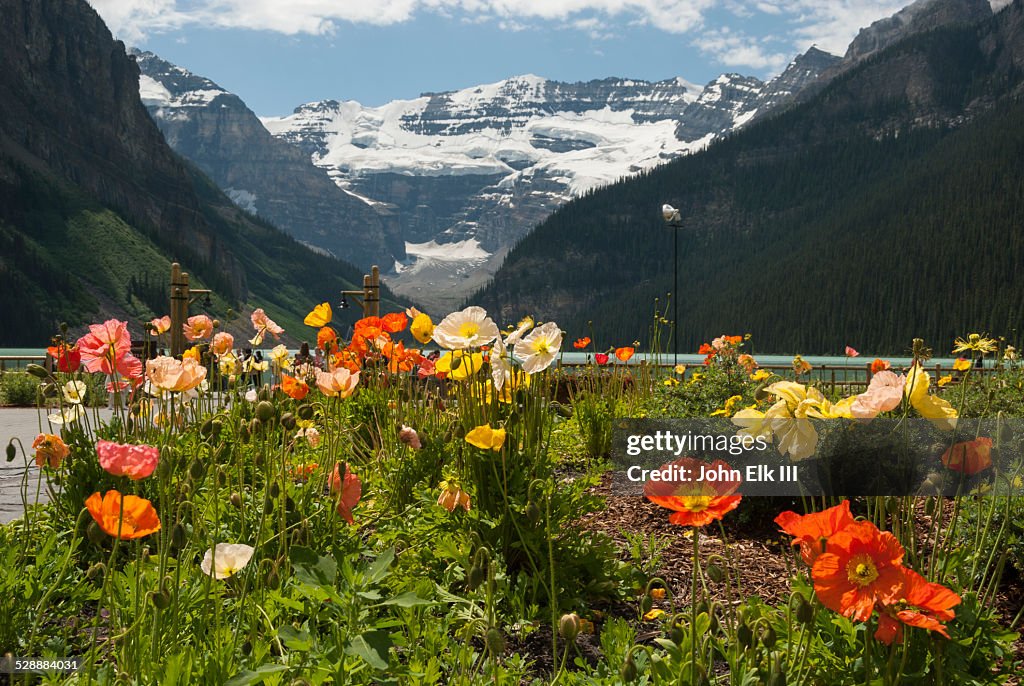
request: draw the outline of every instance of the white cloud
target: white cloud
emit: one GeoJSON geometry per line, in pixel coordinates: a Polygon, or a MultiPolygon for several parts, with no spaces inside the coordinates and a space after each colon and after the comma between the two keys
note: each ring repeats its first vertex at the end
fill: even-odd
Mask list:
{"type": "Polygon", "coordinates": [[[732,67],[748,67],[761,71],[776,73],[782,70],[791,58],[791,55],[771,49],[771,44],[778,44],[773,36],[753,37],[740,32],[734,32],[727,27],[722,27],[703,32],[691,42],[703,52],[712,56],[720,63],[732,67]]]}

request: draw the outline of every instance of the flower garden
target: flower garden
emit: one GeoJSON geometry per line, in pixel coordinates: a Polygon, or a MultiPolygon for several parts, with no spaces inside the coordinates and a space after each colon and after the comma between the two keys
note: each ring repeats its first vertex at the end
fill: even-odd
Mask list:
{"type": "MultiPolygon", "coordinates": [[[[54,371],[33,367],[49,409],[40,409],[43,429],[31,445],[9,444],[6,461],[27,464],[24,493],[47,492],[49,504],[27,507],[23,518],[0,528],[0,652],[43,660],[79,659],[76,672],[53,669],[10,677],[20,683],[185,684],[790,684],[1017,684],[1024,667],[1018,632],[1024,594],[1024,496],[1012,431],[962,437],[956,428],[972,417],[1024,417],[1024,370],[1005,341],[974,335],[955,341],[955,373],[934,380],[924,367],[933,352],[915,340],[912,363],[904,370],[876,359],[869,384],[823,383],[799,355],[789,372],[761,370],[746,336],[723,336],[700,348],[707,359],[696,369],[660,364],[657,317],[651,355],[637,365],[636,344],[601,347],[587,336],[570,343],[556,324],[523,321],[503,329],[480,308],[471,307],[436,321],[415,310],[359,320],[349,342],[338,337],[326,302],[305,317],[320,361],[277,344],[264,362],[241,354],[233,336],[204,314],[189,318],[183,332],[193,346],[180,357],[137,358],[125,322],[106,321],[75,341],[58,334],[51,349],[54,371]],[[609,481],[616,419],[723,418],[748,437],[764,439],[795,464],[810,459],[824,436],[821,421],[841,428],[876,421],[922,421],[948,440],[927,483],[954,483],[954,489],[898,495],[744,497],[738,483],[648,482],[641,497],[616,494],[609,481]],[[101,376],[114,397],[113,418],[104,422],[86,400],[101,376]],[[585,366],[560,366],[560,354],[569,347],[589,354],[585,366]],[[992,374],[975,372],[979,358],[996,367],[992,374]]],[[[262,310],[253,312],[251,345],[259,346],[285,333],[262,310]]],[[[167,317],[148,323],[148,344],[161,346],[171,325],[167,317]]],[[[696,457],[683,455],[672,466],[693,466],[696,457]]]]}

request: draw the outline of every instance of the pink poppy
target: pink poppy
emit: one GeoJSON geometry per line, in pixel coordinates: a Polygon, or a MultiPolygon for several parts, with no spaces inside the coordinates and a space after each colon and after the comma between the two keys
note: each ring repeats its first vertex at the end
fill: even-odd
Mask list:
{"type": "Polygon", "coordinates": [[[213,338],[211,349],[213,353],[219,356],[223,355],[229,352],[233,349],[234,341],[232,334],[225,332],[218,332],[213,338]]]}
{"type": "Polygon", "coordinates": [[[90,325],[88,334],[81,337],[77,343],[83,363],[89,372],[102,372],[108,375],[118,372],[126,376],[131,376],[124,362],[125,358],[136,359],[130,355],[131,341],[126,322],[111,319],[101,324],[90,325]]]}
{"type": "Polygon", "coordinates": [[[859,352],[848,344],[845,348],[845,355],[848,357],[859,357],[859,352]]]}
{"type": "Polygon", "coordinates": [[[150,321],[151,328],[150,335],[158,336],[170,330],[171,326],[171,320],[170,316],[166,315],[159,318],[155,318],[150,321]]]}
{"type": "Polygon", "coordinates": [[[865,393],[858,395],[851,406],[851,412],[855,418],[864,419],[872,419],[882,412],[890,411],[898,407],[902,401],[905,382],[905,377],[886,370],[877,373],[873,376],[865,393]]]}
{"type": "Polygon", "coordinates": [[[271,333],[276,340],[285,330],[268,317],[262,308],[258,308],[252,313],[250,318],[256,334],[250,342],[254,345],[260,345],[262,342],[266,333],[271,333]]]}
{"type": "Polygon", "coordinates": [[[330,480],[331,493],[339,497],[337,507],[338,514],[343,517],[347,523],[354,524],[354,519],[352,515],[352,510],[361,498],[361,481],[356,475],[350,472],[347,464],[344,465],[344,477],[340,473],[340,466],[336,464],[330,480]]]}
{"type": "Polygon", "coordinates": [[[126,476],[133,480],[139,480],[152,474],[156,467],[159,457],[159,451],[156,447],[145,445],[138,445],[120,444],[104,440],[100,440],[95,444],[101,467],[109,473],[115,476],[126,476]]]}

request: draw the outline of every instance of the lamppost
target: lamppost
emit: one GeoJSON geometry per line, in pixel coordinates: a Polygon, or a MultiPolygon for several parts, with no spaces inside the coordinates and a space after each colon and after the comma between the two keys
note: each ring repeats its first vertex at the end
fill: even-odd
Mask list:
{"type": "Polygon", "coordinates": [[[363,286],[362,290],[347,290],[341,292],[340,308],[346,310],[349,306],[346,296],[352,296],[363,309],[363,317],[379,316],[380,309],[380,275],[378,266],[374,265],[369,275],[364,275],[363,286]]]}
{"type": "Polygon", "coordinates": [[[171,266],[170,308],[171,328],[171,357],[183,354],[185,345],[183,326],[187,319],[189,305],[195,301],[199,295],[205,295],[204,307],[208,308],[212,306],[209,289],[191,289],[189,283],[190,278],[188,272],[182,272],[180,264],[174,261],[171,266]]]}
{"type": "Polygon", "coordinates": [[[673,366],[678,365],[678,349],[679,345],[678,328],[678,309],[679,297],[678,274],[678,253],[679,231],[682,227],[680,211],[669,204],[663,204],[662,211],[662,217],[667,226],[673,231],[673,290],[671,295],[673,304],[673,366]]]}

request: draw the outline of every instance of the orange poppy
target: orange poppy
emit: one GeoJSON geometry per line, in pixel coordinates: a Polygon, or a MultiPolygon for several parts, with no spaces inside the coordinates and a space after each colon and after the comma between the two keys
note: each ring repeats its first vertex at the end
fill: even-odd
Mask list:
{"type": "Polygon", "coordinates": [[[389,333],[397,333],[403,331],[406,327],[408,323],[408,318],[405,313],[398,312],[386,314],[380,321],[382,329],[389,333]]]}
{"type": "Polygon", "coordinates": [[[354,326],[354,332],[358,335],[368,339],[375,339],[385,334],[385,330],[383,322],[379,317],[372,316],[366,317],[357,321],[354,326]]]}
{"type": "Polygon", "coordinates": [[[864,521],[852,523],[829,538],[827,550],[818,556],[812,567],[812,575],[817,596],[825,606],[856,621],[865,622],[870,618],[876,603],[888,604],[898,600],[903,581],[902,570],[903,548],[892,533],[880,531],[873,523],[864,521]]]}
{"type": "Polygon", "coordinates": [[[929,582],[923,577],[912,570],[904,568],[901,571],[903,578],[899,601],[882,607],[879,617],[879,623],[874,637],[888,645],[894,640],[902,639],[903,624],[937,632],[949,639],[944,622],[955,619],[955,612],[951,609],[962,601],[960,596],[941,584],[929,582]]]}
{"type": "Polygon", "coordinates": [[[104,496],[97,492],[86,498],[85,504],[91,515],[103,531],[109,535],[117,537],[119,530],[121,540],[129,540],[143,537],[160,530],[161,523],[152,503],[148,500],[131,495],[124,496],[116,490],[109,490],[104,496]],[[123,498],[123,520],[121,516],[123,498]]]}
{"type": "Polygon", "coordinates": [[[670,523],[686,526],[703,526],[720,519],[739,505],[742,496],[734,494],[740,484],[738,478],[724,477],[717,481],[694,480],[702,468],[709,472],[730,475],[733,471],[725,461],[716,460],[709,465],[694,458],[685,457],[660,467],[662,481],[647,480],[644,487],[645,497],[652,502],[674,512],[669,518],[670,523]]]}
{"type": "Polygon", "coordinates": [[[576,340],[573,345],[575,349],[581,349],[585,348],[590,345],[591,341],[590,337],[584,337],[576,340]]]}
{"type": "Polygon", "coordinates": [[[359,501],[361,497],[362,488],[360,479],[350,471],[346,462],[344,466],[344,474],[341,473],[340,466],[336,464],[330,479],[330,487],[332,494],[338,496],[337,511],[347,523],[354,524],[354,519],[352,515],[352,510],[359,501]]]}
{"type": "Polygon", "coordinates": [[[844,501],[838,505],[819,512],[802,515],[789,511],[781,513],[774,520],[784,532],[794,537],[792,545],[799,545],[802,559],[808,566],[812,566],[817,558],[825,549],[825,541],[855,521],[850,511],[849,501],[844,501]]]}
{"type": "Polygon", "coordinates": [[[325,326],[320,328],[317,334],[317,346],[325,351],[329,350],[329,346],[332,347],[337,338],[337,332],[331,327],[325,326]]]}
{"type": "Polygon", "coordinates": [[[967,476],[972,476],[992,466],[991,454],[993,442],[991,438],[985,437],[980,437],[970,441],[956,443],[944,452],[941,457],[942,464],[950,470],[962,473],[967,476]]]}
{"type": "Polygon", "coordinates": [[[411,371],[419,362],[420,358],[420,351],[416,349],[406,350],[402,342],[386,344],[381,352],[389,359],[388,368],[391,373],[395,374],[407,372],[411,371]]]}
{"type": "Polygon", "coordinates": [[[47,348],[48,354],[56,360],[58,371],[66,373],[72,373],[77,371],[81,364],[81,355],[77,345],[70,346],[63,342],[60,342],[55,345],[47,348]]]}
{"type": "Polygon", "coordinates": [[[296,400],[302,400],[309,393],[309,386],[303,381],[285,374],[282,374],[281,388],[284,393],[296,400]]]}
{"type": "Polygon", "coordinates": [[[620,347],[615,350],[615,355],[620,361],[625,362],[629,360],[633,356],[635,352],[635,348],[631,347],[620,347]]]}
{"type": "Polygon", "coordinates": [[[871,365],[871,370],[872,374],[876,374],[881,371],[889,370],[891,367],[890,361],[879,359],[875,359],[871,365]]]}

